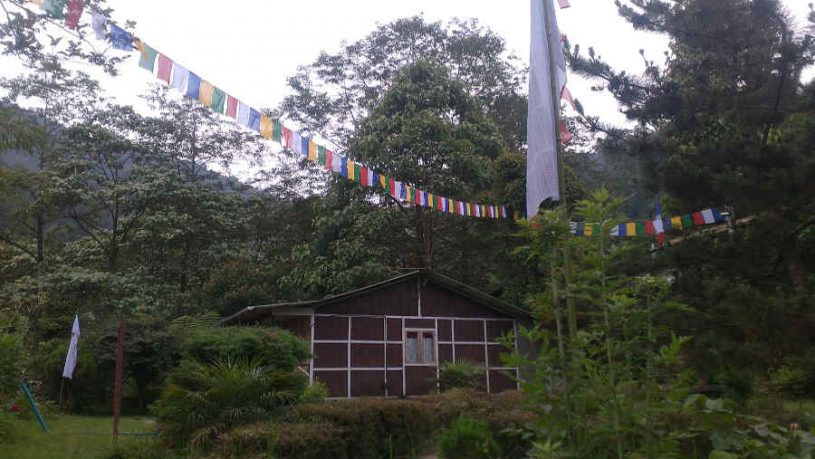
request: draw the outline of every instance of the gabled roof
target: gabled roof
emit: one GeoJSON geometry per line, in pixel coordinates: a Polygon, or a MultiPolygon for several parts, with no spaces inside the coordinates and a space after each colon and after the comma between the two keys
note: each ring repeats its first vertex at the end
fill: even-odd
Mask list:
{"type": "Polygon", "coordinates": [[[513,317],[526,318],[531,317],[529,312],[480,291],[454,279],[428,270],[413,270],[409,272],[378,283],[336,295],[331,295],[318,300],[314,300],[250,306],[224,319],[219,323],[226,325],[239,321],[256,320],[270,315],[274,315],[274,311],[286,308],[317,308],[344,300],[352,297],[364,295],[373,291],[385,288],[412,279],[418,278],[427,279],[439,286],[455,292],[477,303],[494,310],[513,317]]]}

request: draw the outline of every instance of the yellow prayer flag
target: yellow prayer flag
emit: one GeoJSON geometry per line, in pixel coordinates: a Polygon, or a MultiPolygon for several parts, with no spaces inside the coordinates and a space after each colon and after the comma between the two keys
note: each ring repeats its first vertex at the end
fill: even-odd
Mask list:
{"type": "Polygon", "coordinates": [[[199,96],[199,102],[208,107],[210,107],[212,103],[212,99],[214,91],[214,86],[206,80],[202,80],[200,85],[199,96]]]}
{"type": "Polygon", "coordinates": [[[428,207],[433,208],[435,208],[435,203],[434,196],[432,193],[428,193],[427,195],[428,203],[428,207]]]}
{"type": "Polygon", "coordinates": [[[405,184],[406,202],[411,203],[413,202],[413,190],[410,186],[406,185],[405,184]]]}
{"type": "Polygon", "coordinates": [[[682,221],[681,217],[671,217],[671,225],[673,229],[681,229],[683,228],[682,221]]]}
{"type": "Polygon", "coordinates": [[[317,160],[317,145],[313,141],[309,141],[308,146],[308,157],[307,157],[309,161],[316,162],[317,160]]]}
{"type": "Polygon", "coordinates": [[[387,188],[386,183],[386,177],[383,175],[379,175],[379,179],[380,185],[382,188],[387,188]]]}
{"type": "Polygon", "coordinates": [[[273,129],[273,120],[269,117],[265,115],[262,115],[260,121],[260,135],[267,139],[272,137],[273,129]]]}
{"type": "Polygon", "coordinates": [[[585,224],[584,227],[583,235],[586,236],[592,236],[593,234],[593,225],[589,224],[585,224]]]}
{"type": "Polygon", "coordinates": [[[468,216],[472,216],[472,207],[470,202],[466,203],[466,215],[468,216]]]}
{"type": "Polygon", "coordinates": [[[636,232],[636,223],[627,223],[626,226],[626,235],[629,237],[634,237],[637,235],[636,232]]]}
{"type": "Polygon", "coordinates": [[[352,160],[348,159],[347,162],[347,178],[352,181],[355,180],[355,166],[354,168],[355,163],[352,160]]]}

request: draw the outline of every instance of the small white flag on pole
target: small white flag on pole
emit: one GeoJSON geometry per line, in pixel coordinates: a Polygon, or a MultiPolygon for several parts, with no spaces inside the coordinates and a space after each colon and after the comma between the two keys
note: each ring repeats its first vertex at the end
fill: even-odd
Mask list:
{"type": "Polygon", "coordinates": [[[530,69],[529,80],[529,101],[527,127],[528,137],[526,206],[528,219],[537,215],[539,205],[545,200],[561,201],[561,195],[557,153],[559,129],[557,122],[561,92],[566,83],[566,63],[562,48],[553,0],[531,0],[532,12],[530,69]]]}
{"type": "Polygon", "coordinates": [[[62,377],[72,379],[73,373],[76,366],[78,341],[80,336],[80,325],[78,316],[76,314],[71,333],[71,339],[68,350],[62,377]]]}

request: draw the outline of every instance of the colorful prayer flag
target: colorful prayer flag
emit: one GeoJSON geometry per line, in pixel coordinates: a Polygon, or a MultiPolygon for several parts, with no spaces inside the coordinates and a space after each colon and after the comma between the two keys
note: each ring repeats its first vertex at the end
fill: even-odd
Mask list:
{"type": "Polygon", "coordinates": [[[238,117],[237,121],[239,125],[249,128],[250,107],[246,104],[242,102],[238,102],[238,117]]]}
{"type": "Polygon", "coordinates": [[[65,20],[66,26],[70,29],[76,29],[77,26],[80,19],[85,6],[83,0],[69,0],[67,7],[67,13],[65,16],[65,20]]]}
{"type": "Polygon", "coordinates": [[[139,66],[143,68],[152,72],[154,70],[155,64],[158,54],[156,50],[140,40],[137,41],[137,46],[140,52],[139,66]]]}
{"type": "Polygon", "coordinates": [[[173,66],[173,61],[169,58],[163,54],[159,54],[158,61],[158,65],[157,78],[163,81],[168,84],[170,83],[170,79],[173,66]]]}
{"type": "Polygon", "coordinates": [[[691,228],[695,225],[693,219],[690,214],[686,214],[681,217],[682,219],[682,226],[685,228],[691,228]]]}
{"type": "Polygon", "coordinates": [[[671,217],[671,228],[674,229],[681,229],[683,228],[683,224],[682,217],[676,216],[678,217],[671,217]]]}
{"type": "Polygon", "coordinates": [[[282,126],[278,119],[274,119],[273,124],[272,139],[278,143],[282,143],[282,126]]]}
{"type": "Polygon", "coordinates": [[[58,19],[62,19],[64,16],[64,9],[66,4],[68,0],[44,0],[40,5],[41,8],[46,11],[47,15],[53,18],[58,19]]]}
{"type": "Polygon", "coordinates": [[[354,163],[351,159],[350,161],[349,159],[347,167],[346,176],[349,180],[355,180],[355,176],[354,163]]]}
{"type": "Polygon", "coordinates": [[[308,142],[308,160],[312,161],[313,162],[317,162],[319,158],[318,157],[318,149],[316,143],[315,143],[309,139],[308,142]]]}
{"type": "Polygon", "coordinates": [[[110,28],[111,28],[110,37],[111,43],[113,48],[126,51],[131,51],[132,47],[133,39],[132,34],[123,29],[114,23],[111,23],[110,28]]]}
{"type": "Polygon", "coordinates": [[[227,95],[226,110],[226,115],[234,119],[237,119],[237,115],[238,101],[236,98],[231,95],[227,95]]]}
{"type": "Polygon", "coordinates": [[[706,224],[711,224],[715,223],[715,219],[713,213],[711,209],[706,209],[701,212],[705,225],[706,224]]]}
{"type": "Polygon", "coordinates": [[[105,39],[107,21],[107,17],[98,11],[94,10],[92,13],[91,26],[97,40],[101,40],[105,39]]]}
{"type": "Polygon", "coordinates": [[[186,89],[186,93],[187,97],[195,100],[199,100],[199,94],[201,82],[201,78],[196,74],[192,72],[189,72],[188,79],[188,84],[186,89]]]}
{"type": "Polygon", "coordinates": [[[257,132],[260,132],[260,127],[261,113],[256,110],[252,108],[249,108],[249,112],[248,125],[249,129],[251,129],[257,132]]]}
{"type": "Polygon", "coordinates": [[[698,226],[702,226],[705,224],[705,220],[701,212],[696,212],[692,214],[692,219],[694,224],[698,226]]]}
{"type": "Polygon", "coordinates": [[[259,130],[261,137],[268,139],[272,137],[272,122],[271,118],[264,114],[260,116],[259,130]]]}
{"type": "Polygon", "coordinates": [[[211,110],[216,113],[223,114],[226,100],[226,94],[220,89],[216,87],[213,92],[211,99],[211,110]]]}
{"type": "Polygon", "coordinates": [[[198,101],[207,107],[211,107],[212,103],[212,98],[214,91],[214,86],[206,80],[200,82],[198,97],[198,101]]]}
{"type": "Polygon", "coordinates": [[[172,80],[172,87],[177,90],[183,93],[187,93],[189,84],[189,71],[181,65],[174,63],[173,75],[172,80]]]}

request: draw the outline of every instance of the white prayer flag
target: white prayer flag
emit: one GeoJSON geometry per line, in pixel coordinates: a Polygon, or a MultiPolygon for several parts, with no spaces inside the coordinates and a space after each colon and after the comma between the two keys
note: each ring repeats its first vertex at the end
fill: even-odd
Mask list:
{"type": "Polygon", "coordinates": [[[531,0],[532,7],[531,48],[529,84],[529,104],[527,125],[528,139],[527,168],[527,215],[530,219],[535,216],[541,203],[548,198],[558,202],[561,198],[559,183],[557,154],[559,129],[556,123],[557,118],[555,110],[559,110],[559,102],[562,89],[566,83],[566,64],[560,40],[560,34],[557,24],[553,0],[531,0]],[[550,65],[554,71],[554,85],[550,65]]]}
{"type": "Polygon", "coordinates": [[[78,341],[80,336],[80,327],[78,315],[76,314],[71,333],[71,339],[66,358],[63,374],[64,378],[72,379],[73,373],[76,366],[78,341]]]}

